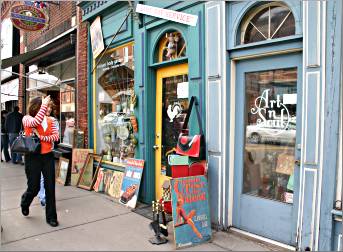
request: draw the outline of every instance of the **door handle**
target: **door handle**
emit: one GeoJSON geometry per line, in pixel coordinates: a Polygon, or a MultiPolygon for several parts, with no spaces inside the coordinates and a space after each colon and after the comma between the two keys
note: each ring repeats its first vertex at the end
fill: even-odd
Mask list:
{"type": "Polygon", "coordinates": [[[295,165],[300,166],[300,162],[301,163],[299,159],[298,159],[294,161],[295,165]]]}
{"type": "Polygon", "coordinates": [[[153,148],[155,150],[159,149],[159,146],[158,145],[154,145],[153,148]]]}

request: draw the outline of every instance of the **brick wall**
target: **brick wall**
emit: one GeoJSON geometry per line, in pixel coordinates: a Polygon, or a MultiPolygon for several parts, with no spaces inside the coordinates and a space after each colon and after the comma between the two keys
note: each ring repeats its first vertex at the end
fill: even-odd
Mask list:
{"type": "Polygon", "coordinates": [[[77,16],[78,20],[80,24],[77,31],[77,44],[76,48],[77,66],[77,87],[76,85],[77,91],[77,106],[76,104],[77,110],[77,128],[85,132],[85,144],[87,148],[88,146],[88,108],[87,104],[88,96],[88,57],[87,53],[88,29],[88,22],[81,23],[82,21],[81,9],[78,7],[77,16]]]}
{"type": "Polygon", "coordinates": [[[49,24],[46,30],[42,31],[32,32],[25,33],[24,41],[28,51],[32,50],[52,39],[71,28],[71,18],[76,15],[76,1],[55,1],[53,5],[52,3],[48,4],[49,24]],[[59,3],[59,5],[55,4],[59,3]]]}
{"type": "MultiPolygon", "coordinates": [[[[88,61],[87,52],[88,30],[88,23],[86,22],[82,23],[82,14],[81,9],[77,7],[75,1],[59,1],[60,5],[49,4],[49,27],[45,31],[31,32],[26,32],[20,31],[20,36],[22,37],[20,47],[20,53],[25,53],[25,46],[28,51],[32,50],[54,38],[60,34],[71,28],[71,20],[72,16],[76,16],[76,23],[80,24],[77,30],[77,40],[76,51],[77,65],[76,74],[77,72],[76,81],[76,124],[78,129],[85,132],[85,144],[88,148],[88,99],[88,61]]],[[[19,79],[19,89],[18,93],[19,97],[18,103],[21,111],[25,112],[24,106],[26,106],[24,99],[25,93],[25,80],[23,77],[19,79]]],[[[9,8],[16,2],[4,1],[1,6],[1,16],[5,17],[9,15],[9,8]]],[[[20,64],[20,73],[24,74],[24,66],[20,64]]]]}

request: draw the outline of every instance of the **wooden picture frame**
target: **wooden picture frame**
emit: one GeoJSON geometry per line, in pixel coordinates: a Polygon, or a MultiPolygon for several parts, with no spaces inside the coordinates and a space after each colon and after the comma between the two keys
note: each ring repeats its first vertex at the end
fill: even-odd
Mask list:
{"type": "Polygon", "coordinates": [[[66,185],[66,183],[69,167],[69,159],[61,157],[60,156],[58,166],[56,172],[57,175],[55,180],[56,180],[57,183],[64,185],[66,185]]]}
{"type": "Polygon", "coordinates": [[[86,161],[83,167],[77,183],[77,187],[88,190],[92,190],[94,184],[96,180],[98,171],[100,167],[102,161],[103,155],[99,155],[91,153],[90,152],[87,156],[86,161]],[[94,161],[98,162],[95,172],[94,171],[94,161]]]}

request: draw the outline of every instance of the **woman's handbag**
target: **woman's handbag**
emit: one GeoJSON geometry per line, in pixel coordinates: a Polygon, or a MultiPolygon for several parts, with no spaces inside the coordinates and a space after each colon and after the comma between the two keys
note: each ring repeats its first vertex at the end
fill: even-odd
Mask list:
{"type": "Polygon", "coordinates": [[[23,154],[39,154],[41,150],[41,145],[40,140],[36,135],[32,136],[25,136],[23,132],[21,132],[17,138],[16,138],[11,146],[11,152],[23,154]]]}
{"type": "Polygon", "coordinates": [[[177,154],[187,156],[199,158],[201,159],[205,158],[205,144],[202,126],[201,118],[200,113],[198,107],[199,106],[198,101],[197,101],[195,96],[192,96],[191,99],[187,114],[184,122],[182,130],[179,136],[177,144],[176,151],[177,154]],[[197,115],[197,118],[199,126],[199,130],[200,130],[199,134],[193,136],[189,136],[187,132],[188,132],[187,128],[189,120],[193,106],[194,102],[197,115]]]}

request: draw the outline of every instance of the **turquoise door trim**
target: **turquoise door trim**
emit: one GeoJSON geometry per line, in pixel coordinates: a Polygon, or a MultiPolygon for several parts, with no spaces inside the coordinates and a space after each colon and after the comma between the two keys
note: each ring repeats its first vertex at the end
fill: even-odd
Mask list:
{"type": "MultiPolygon", "coordinates": [[[[302,58],[300,53],[293,53],[288,55],[273,56],[269,57],[247,60],[238,61],[236,65],[236,101],[235,152],[234,191],[233,222],[233,226],[243,230],[291,245],[295,245],[296,239],[299,192],[299,167],[294,166],[294,192],[293,205],[248,195],[241,193],[243,189],[242,185],[243,181],[243,152],[245,141],[245,114],[245,72],[252,72],[297,67],[297,108],[296,145],[300,144],[301,136],[301,118],[302,114],[301,110],[302,84],[302,58]]],[[[300,151],[296,149],[295,159],[300,159],[300,151]]]]}

